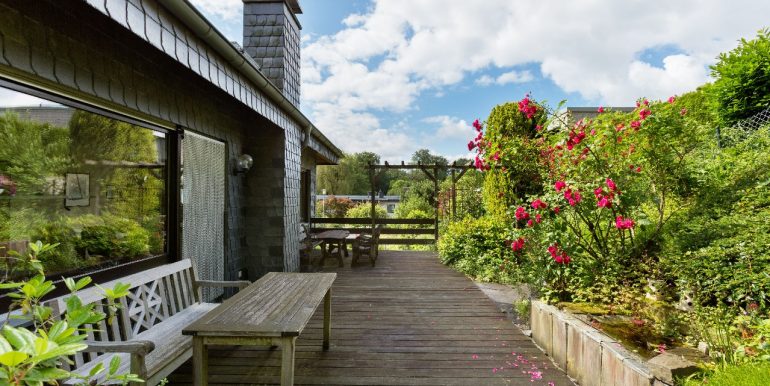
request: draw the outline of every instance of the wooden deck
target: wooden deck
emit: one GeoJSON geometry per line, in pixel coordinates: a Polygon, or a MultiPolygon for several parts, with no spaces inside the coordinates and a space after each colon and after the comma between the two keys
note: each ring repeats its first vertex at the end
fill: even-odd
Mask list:
{"type": "MultiPolygon", "coordinates": [[[[550,385],[572,385],[571,381],[525,336],[498,311],[493,303],[466,277],[442,265],[433,252],[381,252],[375,268],[364,262],[351,269],[347,257],[344,268],[326,267],[325,271],[338,272],[338,277],[332,288],[332,333],[330,351],[321,349],[323,313],[321,306],[297,341],[295,383],[318,385],[550,385]]],[[[280,350],[223,347],[209,351],[209,385],[279,384],[280,379],[280,350]]],[[[188,362],[169,377],[170,385],[191,384],[192,363],[188,362]]]]}

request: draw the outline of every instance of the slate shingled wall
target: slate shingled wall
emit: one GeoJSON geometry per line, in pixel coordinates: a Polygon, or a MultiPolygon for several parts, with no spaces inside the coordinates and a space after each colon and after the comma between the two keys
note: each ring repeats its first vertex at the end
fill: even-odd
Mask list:
{"type": "MultiPolygon", "coordinates": [[[[22,83],[112,111],[173,129],[177,125],[227,143],[228,164],[241,153],[252,154],[257,162],[253,170],[244,176],[228,174],[226,211],[228,228],[225,248],[227,280],[235,278],[239,269],[248,268],[249,278],[254,279],[269,271],[295,271],[299,269],[298,240],[299,209],[298,205],[302,148],[301,128],[259,90],[155,0],[90,0],[86,2],[45,0],[2,0],[0,4],[0,77],[22,83]]],[[[322,153],[331,153],[317,141],[310,140],[310,147],[322,153]]]]}

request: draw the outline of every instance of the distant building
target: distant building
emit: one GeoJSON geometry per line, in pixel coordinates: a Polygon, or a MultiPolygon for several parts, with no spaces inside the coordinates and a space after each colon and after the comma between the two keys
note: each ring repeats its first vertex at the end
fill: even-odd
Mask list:
{"type": "Polygon", "coordinates": [[[0,114],[11,112],[17,114],[20,119],[27,120],[39,123],[47,123],[53,126],[63,127],[67,127],[75,110],[71,108],[62,106],[32,106],[30,107],[0,107],[0,114]]]}
{"type": "MultiPolygon", "coordinates": [[[[374,196],[376,204],[386,210],[388,217],[394,217],[396,208],[400,203],[400,195],[385,195],[379,194],[374,196]]],[[[316,196],[316,206],[323,205],[320,203],[330,197],[341,198],[346,198],[351,200],[357,205],[371,202],[371,195],[328,195],[320,194],[316,196]]]]}
{"type": "MultiPolygon", "coordinates": [[[[568,121],[571,125],[582,119],[584,120],[586,119],[595,118],[599,113],[598,111],[599,107],[597,106],[595,107],[567,107],[567,112],[569,116],[568,121]]],[[[632,107],[603,107],[605,112],[631,112],[636,108],[632,107]]]]}

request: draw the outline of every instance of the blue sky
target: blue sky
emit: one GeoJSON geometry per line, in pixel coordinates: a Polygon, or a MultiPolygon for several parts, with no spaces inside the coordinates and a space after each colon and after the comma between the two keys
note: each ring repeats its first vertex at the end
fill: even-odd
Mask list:
{"type": "MultiPolygon", "coordinates": [[[[346,152],[373,151],[394,162],[408,159],[416,149],[427,148],[450,159],[468,155],[465,145],[474,133],[469,124],[476,118],[484,119],[494,105],[520,99],[527,93],[554,105],[565,98],[570,106],[611,106],[632,105],[639,96],[662,99],[691,90],[708,80],[708,65],[713,64],[718,53],[735,47],[739,38],[755,36],[757,29],[769,27],[766,15],[770,14],[770,2],[745,0],[726,2],[719,0],[640,1],[580,0],[557,2],[516,2],[508,0],[299,0],[304,12],[298,17],[303,27],[302,64],[302,110],[326,134],[346,152]]],[[[242,41],[242,0],[191,0],[229,39],[242,41]]]]}

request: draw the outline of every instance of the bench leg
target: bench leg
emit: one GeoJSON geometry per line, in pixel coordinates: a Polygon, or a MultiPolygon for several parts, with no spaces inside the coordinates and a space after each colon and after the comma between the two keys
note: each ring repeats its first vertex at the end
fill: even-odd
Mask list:
{"type": "Polygon", "coordinates": [[[193,386],[206,386],[208,383],[208,355],[203,337],[193,336],[193,386]]]}
{"type": "Polygon", "coordinates": [[[323,349],[328,350],[330,346],[331,328],[331,287],[327,292],[324,298],[324,313],[323,336],[323,349]]]}
{"type": "Polygon", "coordinates": [[[281,386],[290,386],[294,384],[294,369],[295,345],[296,337],[288,337],[282,339],[282,356],[281,379],[281,386]]]}

